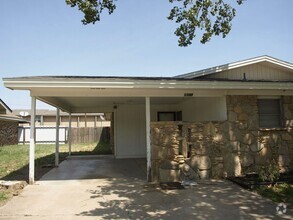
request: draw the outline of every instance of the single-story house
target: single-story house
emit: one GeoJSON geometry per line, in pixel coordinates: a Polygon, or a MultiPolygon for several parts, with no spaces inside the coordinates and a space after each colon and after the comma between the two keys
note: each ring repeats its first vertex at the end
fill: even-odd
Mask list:
{"type": "Polygon", "coordinates": [[[18,144],[18,127],[19,123],[23,123],[27,121],[17,116],[13,115],[12,116],[12,111],[1,98],[0,101],[0,146],[9,145],[13,145],[18,144]]]}
{"type": "MultiPolygon", "coordinates": [[[[215,178],[227,176],[235,176],[255,170],[259,166],[267,165],[275,161],[279,166],[282,173],[293,169],[293,64],[268,56],[261,56],[241,61],[231,63],[172,77],[121,77],[85,76],[50,76],[3,78],[4,84],[7,88],[18,90],[30,90],[32,107],[31,112],[34,117],[36,99],[43,101],[57,108],[69,113],[83,113],[102,112],[113,113],[115,158],[124,158],[147,157],[147,180],[152,181],[174,181],[186,178],[193,178],[197,175],[201,178],[215,178]]],[[[34,143],[32,134],[31,138],[30,183],[34,180],[33,159],[34,143]]],[[[57,147],[56,158],[58,162],[58,149],[57,147]]]]}

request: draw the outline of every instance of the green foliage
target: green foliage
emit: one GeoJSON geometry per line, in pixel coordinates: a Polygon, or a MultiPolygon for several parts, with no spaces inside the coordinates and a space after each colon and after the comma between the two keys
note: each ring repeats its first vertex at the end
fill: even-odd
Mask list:
{"type": "Polygon", "coordinates": [[[0,191],[0,202],[2,201],[6,201],[4,200],[8,199],[8,196],[6,192],[0,191]]]}
{"type": "Polygon", "coordinates": [[[263,196],[271,199],[272,201],[277,202],[282,202],[293,205],[293,185],[291,184],[284,183],[282,184],[278,184],[272,187],[262,186],[258,189],[257,190],[258,193],[263,196]]]}
{"type": "Polygon", "coordinates": [[[82,19],[83,24],[95,23],[96,21],[100,21],[100,16],[103,10],[107,9],[109,14],[112,14],[116,8],[116,6],[113,2],[117,0],[66,0],[66,4],[72,6],[70,7],[75,7],[77,6],[80,11],[84,14],[84,19],[82,19]]]}
{"type": "MultiPolygon", "coordinates": [[[[213,35],[219,36],[220,34],[224,39],[230,31],[232,26],[231,22],[236,15],[236,11],[233,7],[221,0],[168,0],[172,3],[180,3],[179,6],[174,6],[170,13],[168,17],[169,20],[175,20],[179,25],[174,34],[179,37],[178,44],[179,42],[179,46],[187,46],[192,44],[192,40],[196,37],[196,33],[199,28],[203,33],[200,42],[204,44],[209,41],[213,35]]],[[[239,5],[243,3],[243,0],[238,0],[236,1],[239,5]]]]}
{"type": "MultiPolygon", "coordinates": [[[[236,9],[229,4],[228,4],[223,0],[169,0],[170,3],[175,5],[171,10],[169,15],[167,18],[174,21],[179,24],[174,33],[178,38],[178,45],[185,47],[191,45],[193,40],[198,32],[202,32],[200,42],[204,44],[211,40],[211,36],[222,36],[224,39],[229,33],[232,26],[232,21],[236,14],[236,9]]],[[[96,21],[100,21],[100,16],[103,10],[107,9],[109,14],[112,14],[116,8],[115,1],[117,0],[66,0],[66,3],[72,7],[77,7],[84,15],[83,24],[95,23],[96,21]]],[[[240,6],[244,0],[232,0],[240,6]]]]}
{"type": "Polygon", "coordinates": [[[278,180],[280,176],[279,169],[279,168],[278,164],[274,161],[272,163],[267,166],[261,166],[259,167],[257,173],[258,171],[259,178],[260,180],[265,181],[274,182],[278,180]]]}

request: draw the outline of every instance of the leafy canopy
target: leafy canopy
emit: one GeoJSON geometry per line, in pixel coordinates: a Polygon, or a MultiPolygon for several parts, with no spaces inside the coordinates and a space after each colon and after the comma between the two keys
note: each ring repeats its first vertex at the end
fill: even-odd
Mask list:
{"type": "MultiPolygon", "coordinates": [[[[191,45],[193,40],[197,34],[201,34],[200,42],[204,44],[211,40],[212,36],[221,36],[224,38],[228,35],[232,27],[232,21],[236,14],[236,9],[229,4],[224,2],[227,0],[169,0],[170,3],[174,5],[169,14],[168,19],[176,22],[178,25],[174,33],[178,38],[178,45],[185,47],[191,45]]],[[[115,2],[118,0],[65,0],[67,4],[72,7],[77,7],[85,15],[81,22],[85,25],[92,23],[93,24],[101,19],[101,15],[104,10],[108,11],[109,14],[112,14],[116,8],[115,2]]],[[[244,0],[231,0],[240,5],[242,4],[244,0]]]]}

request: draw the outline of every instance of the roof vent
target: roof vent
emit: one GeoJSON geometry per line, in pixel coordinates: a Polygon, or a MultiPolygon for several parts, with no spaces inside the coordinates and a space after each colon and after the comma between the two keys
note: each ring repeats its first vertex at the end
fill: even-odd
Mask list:
{"type": "Polygon", "coordinates": [[[184,97],[192,97],[193,95],[193,93],[184,93],[184,97]]]}

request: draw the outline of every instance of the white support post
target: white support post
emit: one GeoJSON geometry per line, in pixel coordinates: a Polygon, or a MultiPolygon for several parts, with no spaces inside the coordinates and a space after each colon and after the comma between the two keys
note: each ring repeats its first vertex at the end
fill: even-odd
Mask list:
{"type": "Polygon", "coordinates": [[[56,117],[56,144],[55,159],[55,166],[58,167],[59,165],[59,133],[60,117],[60,110],[61,109],[57,108],[56,117]]]}
{"type": "Polygon", "coordinates": [[[69,121],[68,136],[68,142],[69,152],[68,152],[70,157],[71,153],[71,146],[72,142],[71,141],[71,126],[72,128],[71,122],[72,118],[71,117],[71,113],[69,113],[69,121]]]}
{"type": "Polygon", "coordinates": [[[150,182],[152,181],[151,172],[151,151],[150,134],[150,97],[146,97],[145,99],[146,115],[146,140],[147,158],[147,181],[150,182]]]}
{"type": "Polygon", "coordinates": [[[29,184],[34,184],[35,170],[35,149],[35,123],[36,105],[36,98],[32,96],[31,99],[31,118],[30,135],[30,143],[29,160],[29,184]]]}

